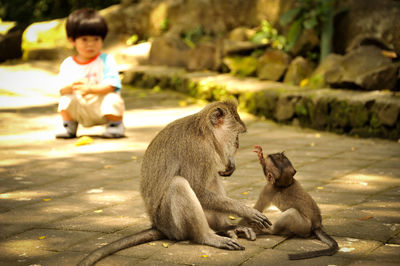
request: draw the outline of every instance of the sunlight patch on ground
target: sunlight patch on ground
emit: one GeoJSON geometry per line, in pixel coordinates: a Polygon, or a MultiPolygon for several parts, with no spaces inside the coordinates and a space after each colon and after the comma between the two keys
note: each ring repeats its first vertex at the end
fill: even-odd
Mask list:
{"type": "MultiPolygon", "coordinates": [[[[46,191],[16,191],[12,192],[4,193],[0,194],[0,200],[4,200],[4,199],[8,200],[25,201],[29,201],[33,199],[44,198],[48,197],[49,195],[50,194],[46,191]]],[[[52,194],[54,193],[49,193],[52,194]]]]}
{"type": "Polygon", "coordinates": [[[47,71],[41,70],[28,71],[22,67],[9,66],[9,67],[0,67],[0,88],[1,92],[0,97],[0,108],[8,108],[24,106],[37,106],[37,105],[54,103],[58,102],[59,95],[57,87],[57,75],[47,71]]]}
{"type": "Polygon", "coordinates": [[[164,126],[171,122],[175,120],[195,113],[199,111],[202,108],[198,106],[192,106],[184,108],[172,108],[156,110],[141,109],[128,111],[125,117],[124,122],[126,127],[136,128],[151,127],[157,127],[164,126]]]}
{"type": "Polygon", "coordinates": [[[88,195],[87,200],[88,202],[99,203],[105,203],[103,204],[109,203],[113,203],[124,202],[130,199],[131,197],[131,195],[125,195],[121,193],[117,193],[107,192],[108,193],[102,192],[104,193],[100,193],[92,194],[88,195]]]}

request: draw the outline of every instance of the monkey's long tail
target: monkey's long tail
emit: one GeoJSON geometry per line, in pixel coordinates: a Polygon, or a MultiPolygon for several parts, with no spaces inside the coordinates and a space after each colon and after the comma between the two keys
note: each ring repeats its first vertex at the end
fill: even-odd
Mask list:
{"type": "Polygon", "coordinates": [[[114,253],[120,250],[133,246],[145,243],[147,242],[165,239],[165,235],[156,229],[152,228],[133,235],[125,237],[102,247],[93,251],[81,261],[78,264],[78,266],[85,266],[94,265],[98,261],[105,257],[114,253]]]}
{"type": "Polygon", "coordinates": [[[338,243],[331,237],[327,234],[320,228],[314,230],[315,235],[319,238],[318,239],[325,243],[330,247],[326,249],[325,249],[307,252],[294,254],[289,254],[288,256],[290,260],[294,260],[305,259],[322,256],[331,256],[337,252],[339,248],[338,243]]]}

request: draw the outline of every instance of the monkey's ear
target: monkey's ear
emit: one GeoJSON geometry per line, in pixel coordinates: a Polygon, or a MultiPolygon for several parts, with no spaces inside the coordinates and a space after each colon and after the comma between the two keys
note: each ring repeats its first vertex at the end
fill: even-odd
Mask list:
{"type": "Polygon", "coordinates": [[[275,183],[275,179],[272,173],[270,172],[268,172],[266,176],[268,182],[272,183],[273,185],[275,183]]]}
{"type": "Polygon", "coordinates": [[[225,116],[225,113],[223,109],[219,107],[217,107],[211,112],[210,117],[211,124],[215,127],[217,127],[223,124],[223,120],[225,116]]]}

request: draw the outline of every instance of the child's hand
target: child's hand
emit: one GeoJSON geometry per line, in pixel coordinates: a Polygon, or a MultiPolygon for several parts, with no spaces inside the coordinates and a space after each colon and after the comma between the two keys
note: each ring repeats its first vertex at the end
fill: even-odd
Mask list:
{"type": "Polygon", "coordinates": [[[80,81],[76,81],[78,82],[73,83],[72,87],[74,91],[75,92],[76,92],[83,96],[87,96],[86,95],[91,93],[90,87],[85,83],[80,81]]]}

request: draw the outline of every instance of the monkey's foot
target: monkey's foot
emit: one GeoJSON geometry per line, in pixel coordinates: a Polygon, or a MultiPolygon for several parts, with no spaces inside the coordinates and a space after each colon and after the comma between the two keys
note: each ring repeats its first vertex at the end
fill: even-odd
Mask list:
{"type": "Polygon", "coordinates": [[[232,250],[244,250],[245,248],[237,242],[237,240],[232,238],[224,237],[213,234],[211,235],[210,235],[203,241],[202,242],[203,244],[211,246],[218,248],[232,250]]]}
{"type": "Polygon", "coordinates": [[[229,230],[226,233],[230,238],[237,239],[239,234],[239,238],[240,237],[244,235],[245,238],[252,241],[256,240],[256,234],[252,228],[238,225],[235,229],[229,230]]]}

